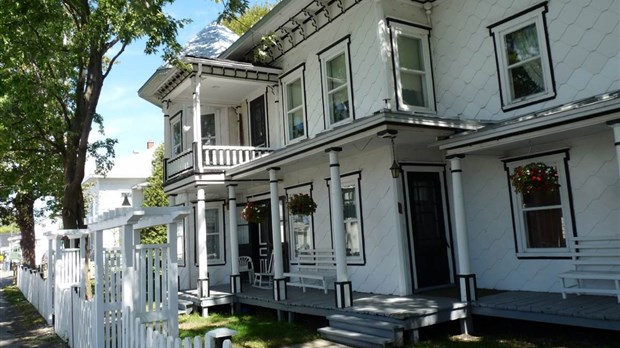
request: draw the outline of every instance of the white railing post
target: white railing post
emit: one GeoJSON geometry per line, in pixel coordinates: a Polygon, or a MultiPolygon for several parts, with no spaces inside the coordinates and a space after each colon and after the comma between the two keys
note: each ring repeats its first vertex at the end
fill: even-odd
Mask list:
{"type": "Polygon", "coordinates": [[[123,347],[130,347],[130,325],[133,319],[133,315],[135,306],[134,299],[134,291],[139,290],[134,288],[134,279],[135,275],[134,270],[134,257],[133,253],[134,247],[134,236],[133,225],[124,225],[122,228],[122,258],[122,308],[123,328],[122,339],[123,347]]]}
{"type": "Polygon", "coordinates": [[[98,230],[93,232],[94,236],[94,244],[95,274],[95,290],[93,320],[92,319],[93,326],[92,328],[93,332],[93,347],[99,348],[100,347],[104,347],[104,321],[103,282],[103,230],[98,230]]]}
{"type": "Polygon", "coordinates": [[[168,334],[175,337],[178,336],[178,286],[177,279],[178,275],[177,242],[177,227],[179,223],[182,223],[182,218],[178,220],[174,220],[168,224],[168,235],[167,233],[168,243],[167,261],[168,267],[168,311],[169,315],[168,322],[168,334]]]}

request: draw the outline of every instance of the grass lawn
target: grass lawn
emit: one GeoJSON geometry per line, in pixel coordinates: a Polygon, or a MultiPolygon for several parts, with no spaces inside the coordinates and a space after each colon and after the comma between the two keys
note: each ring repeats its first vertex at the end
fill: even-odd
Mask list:
{"type": "Polygon", "coordinates": [[[233,345],[236,347],[249,347],[253,348],[276,347],[281,347],[304,342],[310,341],[319,337],[316,331],[317,326],[311,325],[290,324],[285,322],[278,322],[271,312],[255,309],[256,311],[251,314],[244,314],[233,316],[225,314],[214,313],[210,313],[208,318],[204,318],[194,313],[190,315],[184,315],[179,317],[179,332],[181,338],[203,335],[208,331],[218,328],[225,327],[232,329],[239,333],[233,337],[233,345]]]}
{"type": "Polygon", "coordinates": [[[23,338],[20,342],[20,347],[68,347],[55,333],[51,327],[48,327],[46,321],[40,315],[36,309],[25,298],[16,286],[8,286],[3,289],[5,299],[11,306],[7,312],[1,314],[12,319],[11,327],[13,332],[18,336],[23,338]]]}

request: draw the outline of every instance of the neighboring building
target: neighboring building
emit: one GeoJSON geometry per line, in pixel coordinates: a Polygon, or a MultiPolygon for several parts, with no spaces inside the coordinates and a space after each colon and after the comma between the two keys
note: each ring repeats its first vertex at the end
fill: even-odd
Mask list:
{"type": "Polygon", "coordinates": [[[257,266],[282,238],[282,254],[276,247],[275,278],[297,265],[297,252],[304,248],[336,248],[337,256],[346,253],[346,267],[339,262],[338,286],[371,293],[406,295],[425,289],[463,282],[474,273],[479,287],[504,290],[561,291],[560,273],[573,267],[568,256],[573,235],[620,235],[620,182],[619,178],[620,108],[619,1],[449,0],[438,1],[348,0],[328,2],[283,0],[263,19],[216,58],[198,53],[184,56],[192,71],[168,67],[158,69],[139,91],[141,97],[162,108],[165,122],[165,190],[173,204],[191,207],[194,215],[186,221],[180,289],[195,288],[198,280],[208,277],[211,284],[229,283],[236,254],[251,256],[257,266]],[[514,192],[507,177],[515,167],[532,161],[543,162],[559,171],[560,193],[534,207],[521,204],[524,197],[514,192]],[[261,224],[247,223],[238,217],[247,200],[270,205],[275,194],[280,206],[261,224]],[[309,193],[318,205],[317,211],[307,219],[289,215],[284,203],[295,193],[309,193]],[[342,201],[329,193],[339,173],[342,201]],[[270,33],[274,45],[264,48],[260,38],[270,33]],[[262,63],[247,63],[260,56],[262,63]],[[234,225],[239,236],[229,234],[234,225]],[[230,190],[237,203],[228,200],[230,190]],[[392,178],[390,167],[400,176],[392,178]],[[231,249],[231,238],[239,243],[231,249]]]}
{"type": "MultiPolygon", "coordinates": [[[[84,189],[84,196],[87,203],[87,216],[86,220],[93,219],[107,211],[119,208],[132,207],[140,207],[142,203],[142,189],[147,179],[152,174],[152,161],[156,146],[153,141],[147,141],[145,151],[135,151],[132,155],[121,158],[117,161],[112,169],[105,175],[100,175],[92,173],[86,176],[82,185],[84,189]]],[[[119,246],[119,235],[118,231],[112,231],[112,237],[104,238],[105,247],[119,246]]]]}

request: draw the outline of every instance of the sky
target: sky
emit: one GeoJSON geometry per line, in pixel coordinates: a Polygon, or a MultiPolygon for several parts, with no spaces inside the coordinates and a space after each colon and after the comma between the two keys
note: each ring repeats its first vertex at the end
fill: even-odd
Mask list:
{"type": "MultiPolygon", "coordinates": [[[[145,151],[147,140],[152,140],[157,144],[163,143],[163,116],[161,109],[138,97],[138,90],[163,62],[159,54],[149,55],[144,54],[145,40],[140,40],[129,45],[121,56],[104,83],[97,110],[104,118],[105,137],[118,139],[115,149],[116,159],[131,156],[134,151],[145,151]]],[[[177,0],[166,8],[166,12],[175,18],[190,18],[192,22],[179,31],[177,39],[183,46],[197,33],[207,25],[215,20],[223,7],[212,0],[177,0]]],[[[90,137],[91,141],[103,138],[97,132],[94,126],[90,137]]],[[[250,5],[257,3],[263,4],[265,0],[251,0],[250,5]]],[[[88,174],[93,165],[85,171],[88,174]]]]}

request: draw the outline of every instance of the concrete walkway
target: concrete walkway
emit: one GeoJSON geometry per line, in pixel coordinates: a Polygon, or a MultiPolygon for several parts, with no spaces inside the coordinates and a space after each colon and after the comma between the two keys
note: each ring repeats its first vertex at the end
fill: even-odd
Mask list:
{"type": "Polygon", "coordinates": [[[0,316],[0,347],[12,347],[19,346],[19,340],[13,331],[13,322],[10,314],[10,306],[4,295],[4,288],[12,283],[12,279],[11,278],[12,272],[3,270],[0,270],[0,313],[3,313],[0,316]]]}
{"type": "Polygon", "coordinates": [[[287,347],[284,348],[350,348],[352,347],[346,345],[340,344],[322,339],[317,339],[312,341],[287,347]]]}

